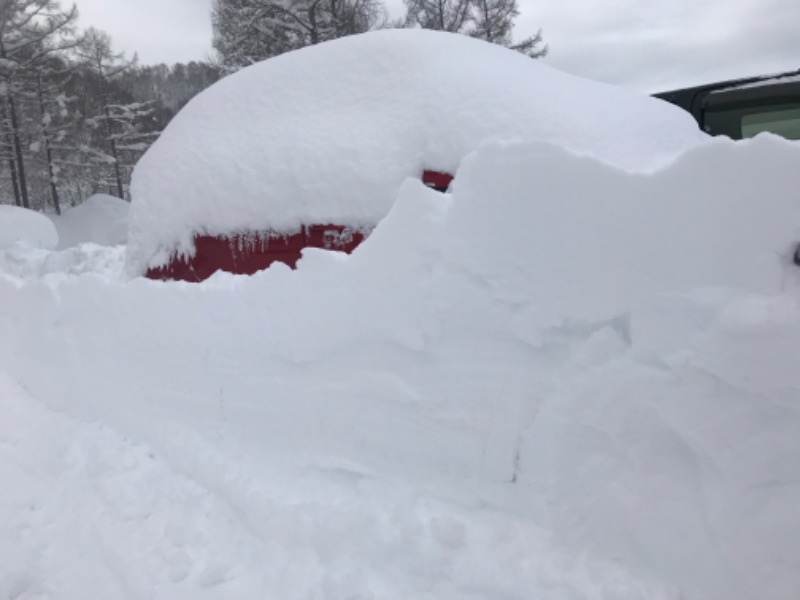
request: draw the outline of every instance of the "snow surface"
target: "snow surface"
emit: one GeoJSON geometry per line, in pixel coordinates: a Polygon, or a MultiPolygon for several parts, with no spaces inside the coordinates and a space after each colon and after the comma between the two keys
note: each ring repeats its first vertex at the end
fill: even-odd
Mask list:
{"type": "Polygon", "coordinates": [[[54,249],[57,245],[59,240],[57,231],[48,218],[35,211],[14,206],[0,204],[0,251],[9,249],[15,246],[29,248],[54,249]]]}
{"type": "Polygon", "coordinates": [[[133,176],[129,263],[133,274],[166,263],[174,251],[191,256],[194,233],[221,235],[239,232],[296,230],[300,225],[334,223],[371,227],[387,214],[405,177],[420,177],[424,168],[455,173],[464,157],[488,139],[544,140],[634,172],[647,172],[669,163],[677,154],[708,139],[688,114],[668,103],[562,73],[513,51],[461,35],[423,30],[385,30],[346,38],[282,55],[236,72],[198,95],[180,112],[138,164],[133,176]]]}
{"type": "Polygon", "coordinates": [[[0,597],[76,600],[85,598],[480,599],[797,600],[800,592],[800,271],[790,260],[800,236],[800,144],[765,135],[741,143],[717,138],[653,172],[633,174],[544,143],[489,143],[464,160],[450,195],[440,195],[409,179],[371,237],[350,256],[310,249],[295,272],[279,265],[249,278],[219,273],[201,284],[126,279],[97,257],[85,260],[82,275],[59,272],[0,275],[0,482],[0,597]]]}
{"type": "Polygon", "coordinates": [[[58,251],[49,251],[21,246],[17,246],[0,252],[0,272],[24,280],[45,278],[50,279],[61,279],[65,276],[102,272],[105,276],[119,278],[123,276],[126,254],[126,249],[123,245],[111,247],[88,243],[58,251]]]}
{"type": "Polygon", "coordinates": [[[59,234],[58,250],[75,247],[83,243],[91,243],[103,246],[113,246],[127,243],[128,227],[128,220],[130,209],[130,203],[117,197],[105,194],[95,194],[77,206],[65,209],[61,215],[52,215],[51,218],[59,234]]]}

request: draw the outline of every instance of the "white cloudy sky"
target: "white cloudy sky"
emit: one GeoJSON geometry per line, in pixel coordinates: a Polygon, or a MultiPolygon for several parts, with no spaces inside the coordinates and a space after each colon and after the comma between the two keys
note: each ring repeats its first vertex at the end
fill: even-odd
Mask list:
{"type": "MultiPolygon", "coordinates": [[[[531,33],[541,26],[552,53],[545,60],[551,65],[576,74],[649,92],[747,75],[800,69],[800,0],[520,0],[522,14],[518,21],[518,34],[531,33]]],[[[131,54],[136,51],[144,64],[205,59],[211,53],[210,0],[77,0],[83,26],[93,25],[110,32],[117,48],[131,54]]],[[[403,0],[389,0],[390,9],[399,11],[403,0]]]]}

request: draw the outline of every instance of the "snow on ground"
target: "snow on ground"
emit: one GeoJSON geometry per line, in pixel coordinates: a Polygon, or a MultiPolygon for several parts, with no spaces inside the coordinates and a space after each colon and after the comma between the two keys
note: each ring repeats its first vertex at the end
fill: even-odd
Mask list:
{"type": "Polygon", "coordinates": [[[232,233],[297,230],[301,225],[333,223],[370,228],[387,214],[404,179],[421,176],[424,168],[454,173],[463,158],[488,139],[545,140],[633,172],[651,171],[707,139],[687,112],[663,101],[567,75],[513,51],[462,35],[422,30],[382,30],[288,53],[241,70],[200,93],[178,114],[138,164],[133,176],[129,264],[133,273],[141,274],[150,266],[164,265],[175,251],[193,255],[193,234],[227,235],[232,233]]]}
{"type": "Polygon", "coordinates": [[[34,249],[38,248],[51,250],[57,246],[59,240],[57,232],[52,223],[43,215],[35,211],[14,206],[0,204],[0,251],[6,250],[12,247],[34,249]]]}
{"type": "Polygon", "coordinates": [[[800,238],[799,145],[766,135],[741,143],[715,139],[651,174],[632,174],[546,144],[491,142],[463,161],[451,194],[441,196],[409,178],[387,217],[352,256],[308,249],[295,272],[279,264],[250,278],[220,273],[200,285],[126,279],[97,259],[83,263],[97,272],[0,275],[0,398],[5,416],[0,425],[0,595],[24,598],[450,598],[795,600],[800,593],[800,274],[790,259],[800,238]]]}
{"type": "Polygon", "coordinates": [[[105,194],[95,194],[77,206],[64,209],[63,215],[54,215],[50,217],[59,233],[59,240],[58,249],[62,250],[74,247],[84,243],[91,243],[103,246],[113,246],[127,243],[128,225],[128,217],[130,210],[130,203],[117,197],[105,194]]]}
{"type": "Polygon", "coordinates": [[[289,598],[411,598],[512,597],[521,590],[539,597],[569,599],[579,587],[586,598],[674,598],[612,564],[557,552],[546,534],[531,521],[493,507],[446,500],[379,475],[360,472],[345,464],[307,465],[291,474],[274,474],[260,481],[244,467],[207,452],[208,443],[172,437],[185,450],[204,452],[201,473],[219,479],[219,488],[156,456],[148,446],[132,442],[101,425],[80,423],[45,409],[6,379],[0,379],[5,418],[0,422],[0,470],[5,485],[0,507],[4,518],[0,524],[0,593],[9,598],[289,598]]]}

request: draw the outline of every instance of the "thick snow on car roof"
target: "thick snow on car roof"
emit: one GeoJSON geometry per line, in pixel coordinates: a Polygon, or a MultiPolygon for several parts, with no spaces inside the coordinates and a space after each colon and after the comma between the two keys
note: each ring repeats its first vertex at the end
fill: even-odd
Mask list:
{"type": "Polygon", "coordinates": [[[334,223],[371,226],[386,215],[403,180],[427,169],[455,172],[463,158],[488,139],[547,140],[576,153],[591,155],[627,171],[653,171],[704,139],[693,120],[682,111],[661,101],[565,74],[511,50],[460,35],[420,30],[386,30],[350,37],[289,53],[254,65],[225,78],[193,99],[174,119],[136,167],[132,183],[132,207],[128,262],[133,273],[166,263],[172,253],[192,254],[194,234],[222,235],[259,231],[292,231],[307,223],[334,223]]]}

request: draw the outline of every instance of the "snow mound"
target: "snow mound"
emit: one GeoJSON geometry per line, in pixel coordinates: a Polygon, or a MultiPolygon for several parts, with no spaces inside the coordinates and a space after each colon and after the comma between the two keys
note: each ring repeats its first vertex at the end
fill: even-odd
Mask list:
{"type": "Polygon", "coordinates": [[[30,248],[53,249],[58,245],[59,239],[56,229],[47,217],[35,211],[9,205],[0,205],[0,250],[6,250],[18,245],[30,248]]]}
{"type": "Polygon", "coordinates": [[[229,76],[196,97],[180,112],[138,164],[133,175],[129,263],[133,273],[166,263],[173,251],[192,255],[194,233],[215,235],[264,230],[291,231],[303,224],[326,223],[372,226],[387,214],[403,180],[429,169],[455,173],[462,159],[487,139],[544,140],[630,171],[647,172],[667,164],[677,155],[707,139],[687,113],[667,103],[568,75],[513,51],[461,35],[421,30],[385,30],[333,41],[276,57],[229,76]]]}
{"type": "Polygon", "coordinates": [[[77,206],[65,210],[61,216],[53,215],[51,218],[58,232],[60,240],[58,249],[64,249],[73,247],[83,243],[91,243],[103,246],[112,246],[126,243],[128,234],[128,220],[130,209],[130,203],[114,196],[103,194],[95,194],[77,206]]]}

